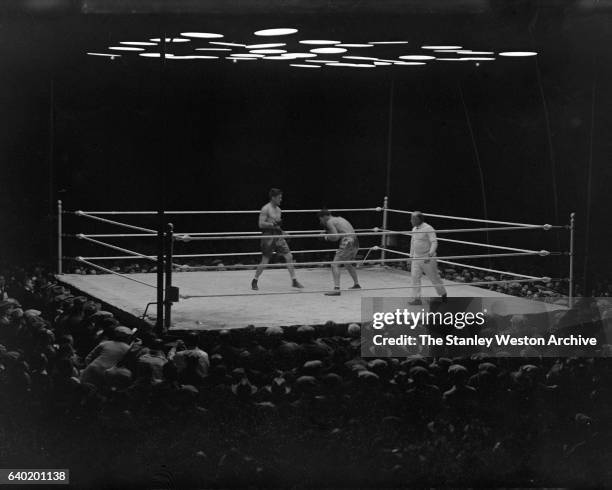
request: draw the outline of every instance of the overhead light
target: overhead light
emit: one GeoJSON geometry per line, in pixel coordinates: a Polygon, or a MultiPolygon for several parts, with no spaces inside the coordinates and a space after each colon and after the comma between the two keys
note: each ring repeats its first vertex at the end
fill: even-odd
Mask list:
{"type": "Polygon", "coordinates": [[[519,51],[515,52],[500,52],[499,54],[500,56],[511,57],[525,57],[536,56],[537,54],[536,52],[532,52],[526,51],[524,52],[519,51]]]}
{"type": "Polygon", "coordinates": [[[342,43],[344,44],[336,44],[337,47],[352,48],[369,48],[374,47],[373,45],[369,44],[346,44],[342,43]]]}
{"type": "Polygon", "coordinates": [[[291,28],[276,28],[272,29],[267,29],[256,31],[254,34],[258,36],[274,36],[289,35],[298,32],[297,29],[291,28]]]}
{"type": "Polygon", "coordinates": [[[144,48],[133,47],[125,46],[114,46],[108,48],[112,50],[125,51],[144,51],[144,48]]]}
{"type": "Polygon", "coordinates": [[[396,44],[406,44],[409,42],[407,41],[370,41],[369,44],[380,45],[391,44],[389,45],[396,44]]]}
{"type": "Polygon", "coordinates": [[[371,57],[355,56],[351,56],[347,55],[342,57],[346,59],[365,60],[369,60],[380,61],[379,58],[371,57]]]}
{"type": "Polygon", "coordinates": [[[286,45],[286,43],[270,43],[266,44],[262,44],[246,45],[245,47],[248,49],[262,49],[273,48],[282,47],[286,45]]]}
{"type": "Polygon", "coordinates": [[[158,58],[161,57],[161,53],[153,52],[149,52],[147,53],[139,53],[139,56],[146,57],[154,58],[158,58]]]}
{"type": "Polygon", "coordinates": [[[315,60],[307,59],[308,60],[304,60],[308,63],[319,63],[324,64],[331,63],[335,63],[338,61],[336,60],[325,60],[319,59],[315,60]]]}
{"type": "Polygon", "coordinates": [[[293,53],[289,52],[282,55],[285,56],[283,57],[296,59],[301,58],[313,58],[317,56],[316,54],[312,53],[293,53]]]}
{"type": "Polygon", "coordinates": [[[457,50],[462,49],[462,46],[451,46],[439,45],[441,46],[435,45],[425,45],[420,47],[423,49],[436,50],[457,50]]]}
{"type": "Polygon", "coordinates": [[[410,60],[431,60],[436,58],[434,56],[422,55],[403,55],[398,57],[401,59],[410,60]]]}
{"type": "Polygon", "coordinates": [[[231,49],[229,48],[195,48],[196,51],[231,51],[231,49]]]}
{"type": "Polygon", "coordinates": [[[320,68],[322,67],[318,65],[314,65],[296,64],[291,64],[289,65],[293,67],[306,68],[320,68]]]}
{"type": "MultiPolygon", "coordinates": [[[[191,41],[189,39],[181,38],[165,38],[165,42],[168,43],[172,42],[176,43],[187,42],[191,41]]],[[[161,42],[161,38],[152,38],[149,40],[157,43],[161,42]]]]}
{"type": "Polygon", "coordinates": [[[225,46],[238,47],[243,47],[247,46],[245,44],[241,44],[228,42],[222,42],[210,41],[210,44],[225,46]]]}
{"type": "Polygon", "coordinates": [[[272,60],[283,60],[288,61],[286,60],[290,60],[293,58],[288,58],[282,55],[277,55],[279,56],[273,55],[271,56],[267,56],[263,57],[263,59],[272,60]]]}
{"type": "Polygon", "coordinates": [[[375,61],[373,64],[377,66],[388,66],[393,64],[394,63],[388,62],[375,61]]]}
{"type": "Polygon", "coordinates": [[[166,58],[175,60],[186,59],[192,60],[195,59],[218,59],[218,57],[214,56],[189,55],[181,56],[172,55],[170,56],[166,56],[166,58]]]}
{"type": "Polygon", "coordinates": [[[491,57],[462,57],[461,60],[466,61],[493,61],[497,58],[491,57]]]}
{"type": "Polygon", "coordinates": [[[244,54],[236,53],[237,54],[232,54],[229,56],[234,57],[253,58],[262,58],[265,56],[262,54],[258,54],[248,53],[244,54]]]}
{"type": "Polygon", "coordinates": [[[455,53],[459,50],[455,49],[436,49],[435,52],[444,53],[455,53]]]}
{"type": "Polygon", "coordinates": [[[462,61],[462,58],[436,58],[437,61],[462,61]]]}
{"type": "Polygon", "coordinates": [[[313,45],[333,45],[341,43],[341,41],[329,40],[301,40],[298,42],[302,44],[313,45]]]}
{"type": "Polygon", "coordinates": [[[236,57],[226,57],[225,59],[236,61],[257,61],[258,59],[259,58],[254,58],[236,57]]]}
{"type": "Polygon", "coordinates": [[[121,55],[120,54],[102,53],[91,52],[87,52],[86,54],[92,56],[98,56],[114,58],[117,57],[121,57],[121,55]]]}
{"type": "Polygon", "coordinates": [[[213,38],[221,38],[225,37],[221,34],[214,33],[196,32],[184,32],[180,34],[182,36],[196,38],[204,38],[208,39],[213,38]]]}
{"type": "Polygon", "coordinates": [[[394,65],[413,66],[417,66],[424,65],[427,63],[415,61],[407,61],[409,62],[403,61],[396,61],[395,63],[394,61],[394,65]]]}
{"type": "Polygon", "coordinates": [[[130,45],[141,46],[154,46],[157,44],[153,42],[152,42],[132,41],[134,42],[126,41],[122,41],[124,42],[120,42],[120,44],[130,45]]]}
{"type": "Polygon", "coordinates": [[[459,54],[478,55],[490,55],[494,54],[494,52],[484,51],[461,50],[460,50],[455,51],[459,54]]]}
{"type": "Polygon", "coordinates": [[[312,53],[323,54],[330,54],[343,53],[347,51],[345,48],[327,47],[329,48],[315,48],[311,50],[312,53]]]}
{"type": "Polygon", "coordinates": [[[342,67],[365,68],[375,68],[375,65],[371,64],[367,64],[347,63],[336,62],[334,63],[330,63],[325,66],[342,67]]]}
{"type": "Polygon", "coordinates": [[[286,50],[278,49],[254,49],[256,50],[251,50],[251,53],[262,54],[277,54],[286,53],[286,50]]]}

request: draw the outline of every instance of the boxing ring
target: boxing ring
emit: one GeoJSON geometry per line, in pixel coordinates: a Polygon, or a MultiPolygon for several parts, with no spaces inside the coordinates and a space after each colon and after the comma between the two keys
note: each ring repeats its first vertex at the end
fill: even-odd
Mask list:
{"type": "MultiPolygon", "coordinates": [[[[333,287],[329,259],[336,250],[331,242],[313,246],[312,242],[321,237],[341,237],[313,229],[299,229],[281,232],[291,247],[297,276],[304,289],[291,288],[285,262],[272,260],[263,271],[258,292],[251,290],[251,279],[260,257],[259,245],[262,235],[259,231],[184,231],[167,220],[180,221],[183,216],[194,220],[200,216],[226,223],[239,216],[259,215],[260,210],[166,211],[161,215],[155,211],[66,211],[58,201],[58,281],[127,315],[155,324],[159,330],[198,330],[274,326],[319,325],[327,322],[346,323],[361,321],[361,299],[365,297],[409,297],[413,288],[407,266],[410,261],[406,243],[411,234],[410,211],[389,208],[386,197],[383,205],[369,208],[329,209],[332,213],[346,216],[353,224],[376,222],[379,226],[355,229],[362,246],[356,259],[348,262],[356,265],[362,290],[347,290],[348,274],[342,271],[343,287],[341,296],[324,296],[333,287]],[[120,228],[123,233],[63,233],[67,214],[81,224],[82,220],[98,228],[120,228]],[[79,254],[63,256],[68,239],[76,250],[112,250],[115,255],[79,254]],[[66,262],[96,273],[63,273],[66,262]],[[125,246],[131,239],[147,247],[143,254],[125,246]],[[139,263],[128,274],[118,265],[139,263]],[[138,220],[155,221],[155,227],[134,224],[138,220]]],[[[554,279],[550,277],[528,275],[490,266],[475,265],[469,261],[521,260],[565,256],[569,258],[569,277],[560,279],[569,281],[569,298],[544,306],[549,312],[571,306],[573,285],[573,249],[574,215],[568,225],[531,224],[423,213],[427,219],[465,223],[476,223],[474,227],[459,228],[436,226],[440,251],[455,247],[459,252],[436,256],[439,270],[471,271],[479,277],[468,283],[458,280],[442,279],[450,297],[503,297],[508,313],[542,312],[542,303],[491,289],[500,285],[517,287],[536,284],[544,290],[554,279]],[[459,234],[483,234],[532,232],[545,233],[555,229],[569,232],[570,252],[529,249],[458,239],[459,234]]],[[[315,223],[318,209],[283,209],[284,222],[299,216],[315,223]]],[[[426,277],[422,279],[423,297],[436,296],[434,288],[426,277]]]]}

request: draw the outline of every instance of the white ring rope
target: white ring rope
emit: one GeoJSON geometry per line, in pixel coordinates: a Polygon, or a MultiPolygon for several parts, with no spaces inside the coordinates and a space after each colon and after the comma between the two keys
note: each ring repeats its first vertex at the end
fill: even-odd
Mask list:
{"type": "MultiPolygon", "coordinates": [[[[226,236],[230,238],[234,235],[262,235],[261,231],[256,231],[252,232],[246,231],[248,232],[205,232],[183,233],[179,233],[175,232],[174,235],[183,236],[181,235],[196,236],[226,236]]],[[[157,233],[143,233],[141,234],[78,234],[85,237],[100,238],[147,237],[158,237],[157,233]]],[[[319,229],[315,229],[311,230],[295,230],[285,231],[286,234],[311,233],[316,233],[322,231],[319,229]]],[[[355,229],[356,232],[370,231],[374,228],[363,228],[361,229],[355,229]]]]}
{"type": "MultiPolygon", "coordinates": [[[[504,271],[493,269],[475,266],[467,264],[458,263],[445,260],[438,261],[441,263],[474,269],[481,271],[489,272],[494,273],[529,279],[550,279],[548,278],[539,278],[532,276],[504,271]]],[[[471,284],[470,282],[466,284],[471,284]]]]}
{"type": "Polygon", "coordinates": [[[537,251],[519,252],[511,253],[489,254],[485,254],[456,256],[428,257],[411,258],[410,253],[403,252],[382,247],[373,247],[385,251],[405,256],[413,260],[428,260],[433,259],[437,260],[448,259],[473,258],[507,257],[522,256],[544,256],[555,255],[545,250],[537,251]]]}
{"type": "MultiPolygon", "coordinates": [[[[223,253],[195,254],[177,254],[173,255],[173,258],[202,258],[242,256],[252,256],[261,255],[261,251],[255,252],[223,253]]],[[[83,257],[84,259],[93,260],[112,260],[116,259],[120,260],[127,259],[134,259],[134,256],[97,256],[92,257],[83,257]]],[[[338,250],[336,248],[332,249],[324,249],[302,250],[292,250],[291,254],[319,253],[334,252],[338,250]]],[[[364,247],[359,249],[360,251],[372,249],[364,247]]],[[[145,256],[154,259],[158,256],[145,256]]]]}
{"type": "MultiPolygon", "coordinates": [[[[502,221],[461,217],[428,213],[423,212],[423,216],[427,217],[431,217],[448,219],[452,219],[462,221],[467,221],[493,224],[515,226],[524,226],[528,227],[537,228],[545,226],[552,226],[550,225],[542,225],[519,223],[502,221]]],[[[412,215],[415,211],[407,211],[395,209],[388,208],[387,211],[402,214],[408,214],[412,215]]]]}
{"type": "Polygon", "coordinates": [[[154,289],[157,289],[157,286],[133,278],[125,274],[122,274],[107,268],[98,265],[88,261],[82,257],[74,257],[79,262],[84,263],[90,266],[108,273],[113,274],[143,285],[148,286],[154,289]]]}
{"type": "MultiPolygon", "coordinates": [[[[194,295],[181,295],[181,299],[195,299],[200,298],[223,297],[261,296],[276,295],[314,294],[319,294],[329,292],[329,289],[325,290],[307,290],[276,292],[266,292],[244,293],[222,294],[194,295]]],[[[519,279],[510,281],[506,280],[488,281],[484,281],[469,283],[469,285],[486,285],[513,282],[521,283],[542,282],[547,282],[551,278],[544,277],[533,279],[519,279]]],[[[430,287],[425,285],[421,286],[409,285],[411,286],[390,286],[375,288],[362,288],[358,290],[352,290],[343,291],[348,293],[353,292],[406,289],[413,289],[419,287],[430,287]]],[[[444,283],[445,287],[465,286],[467,283],[444,283]]]]}
{"type": "MultiPolygon", "coordinates": [[[[96,244],[120,251],[125,253],[132,254],[132,259],[137,258],[142,258],[151,260],[156,261],[155,257],[142,254],[120,247],[87,237],[79,234],[77,238],[86,240],[96,244]]],[[[92,257],[87,257],[90,259],[92,257]]]]}
{"type": "Polygon", "coordinates": [[[116,221],[110,220],[96,216],[91,215],[82,211],[76,211],[75,214],[79,216],[83,216],[92,219],[120,226],[127,228],[134,229],[140,231],[145,231],[143,232],[158,234],[155,230],[150,229],[136,226],[116,221]]]}
{"type": "Polygon", "coordinates": [[[491,245],[477,242],[465,241],[443,238],[438,238],[437,237],[438,241],[442,241],[452,243],[456,243],[460,244],[478,246],[486,248],[490,248],[510,251],[523,252],[535,252],[534,250],[524,249],[495,245],[491,245]]]}
{"type": "MultiPolygon", "coordinates": [[[[191,214],[195,215],[212,214],[259,214],[261,210],[194,210],[192,211],[164,211],[164,215],[172,215],[191,214]]],[[[156,211],[76,211],[77,214],[98,215],[155,215],[160,214],[156,211]]],[[[372,208],[339,208],[329,209],[330,212],[355,212],[374,211],[379,212],[384,209],[381,207],[374,207],[372,208]]],[[[319,209],[283,209],[282,213],[317,213],[322,209],[318,208],[319,209]]]]}
{"type": "MultiPolygon", "coordinates": [[[[291,235],[285,234],[265,234],[232,236],[231,240],[237,240],[260,239],[265,238],[269,239],[290,238],[314,238],[337,237],[350,236],[354,235],[361,236],[372,236],[399,235],[410,236],[414,234],[427,233],[430,232],[425,230],[407,231],[382,231],[377,228],[373,229],[377,231],[358,233],[337,233],[333,234],[327,233],[312,233],[291,235]]],[[[437,234],[444,233],[460,233],[490,231],[507,231],[533,229],[533,227],[519,226],[514,226],[510,227],[482,228],[452,229],[435,230],[437,234]]],[[[174,236],[176,241],[219,240],[225,240],[229,237],[221,236],[200,236],[194,237],[181,233],[175,233],[174,236]]],[[[542,225],[546,227],[551,225],[542,225]]],[[[543,228],[546,230],[551,228],[543,228]]]]}

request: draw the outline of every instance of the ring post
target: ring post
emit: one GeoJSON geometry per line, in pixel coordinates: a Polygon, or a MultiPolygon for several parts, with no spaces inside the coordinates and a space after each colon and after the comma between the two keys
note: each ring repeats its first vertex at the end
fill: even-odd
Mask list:
{"type": "MultiPolygon", "coordinates": [[[[388,215],[388,196],[385,196],[383,203],[383,218],[382,225],[383,233],[387,231],[388,215]]],[[[387,244],[387,235],[383,234],[381,238],[381,259],[385,261],[386,253],[385,249],[387,244]]]]}
{"type": "Polygon", "coordinates": [[[62,205],[62,201],[58,199],[57,204],[57,258],[57,272],[59,275],[63,274],[62,267],[63,252],[62,233],[62,216],[63,212],[62,205]]]}
{"type": "Polygon", "coordinates": [[[158,218],[157,245],[157,286],[156,284],[157,290],[157,312],[156,327],[159,332],[163,334],[164,322],[164,267],[165,237],[164,222],[165,218],[164,211],[160,210],[157,214],[158,218]]]}
{"type": "Polygon", "coordinates": [[[575,213],[570,213],[570,240],[569,263],[569,292],[568,296],[569,300],[569,307],[572,308],[574,300],[574,246],[575,224],[575,213]]]}
{"type": "Polygon", "coordinates": [[[165,270],[165,292],[164,303],[165,307],[164,326],[164,330],[167,331],[171,325],[171,312],[173,300],[172,295],[172,278],[173,256],[173,224],[168,222],[166,233],[166,247],[165,270]]]}

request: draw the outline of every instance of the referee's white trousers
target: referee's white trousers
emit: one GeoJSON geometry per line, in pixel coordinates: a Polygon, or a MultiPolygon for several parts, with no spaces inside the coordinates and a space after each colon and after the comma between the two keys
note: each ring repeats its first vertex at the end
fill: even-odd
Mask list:
{"type": "Polygon", "coordinates": [[[416,299],[421,297],[421,277],[424,273],[435,288],[436,292],[441,296],[447,293],[442,281],[439,275],[436,260],[430,257],[428,264],[424,262],[427,257],[424,257],[411,260],[411,276],[413,288],[413,295],[416,299]]]}

